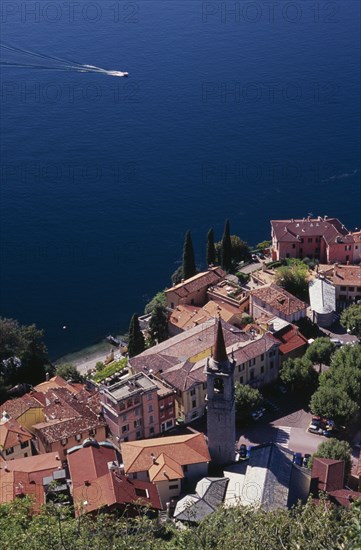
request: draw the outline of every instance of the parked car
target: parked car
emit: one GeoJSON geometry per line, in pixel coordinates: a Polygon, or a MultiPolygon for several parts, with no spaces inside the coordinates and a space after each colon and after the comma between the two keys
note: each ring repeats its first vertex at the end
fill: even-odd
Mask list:
{"type": "Polygon", "coordinates": [[[251,414],[253,420],[257,421],[258,420],[264,415],[266,409],[263,407],[262,407],[258,409],[251,414]]]}
{"type": "Polygon", "coordinates": [[[295,452],[293,456],[293,461],[296,465],[301,466],[302,466],[303,460],[302,453],[298,452],[295,452]]]}
{"type": "Polygon", "coordinates": [[[314,434],[319,435],[323,435],[324,430],[323,429],[311,424],[308,428],[308,432],[314,434]]]}

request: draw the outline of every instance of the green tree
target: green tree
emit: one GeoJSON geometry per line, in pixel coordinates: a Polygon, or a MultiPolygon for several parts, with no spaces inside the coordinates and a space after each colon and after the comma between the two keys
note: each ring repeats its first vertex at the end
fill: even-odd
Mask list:
{"type": "Polygon", "coordinates": [[[145,315],[151,314],[154,309],[157,305],[163,305],[165,308],[167,304],[166,294],[164,289],[163,291],[159,291],[146,305],[144,311],[145,315]]]}
{"type": "Polygon", "coordinates": [[[271,246],[272,242],[271,240],[264,240],[256,245],[256,249],[263,251],[271,246]]]}
{"type": "Polygon", "coordinates": [[[73,382],[78,383],[82,383],[84,382],[84,378],[73,364],[60,364],[56,369],[56,375],[60,376],[61,377],[65,380],[70,380],[73,382]]]}
{"type": "Polygon", "coordinates": [[[166,309],[161,305],[157,305],[153,311],[149,324],[149,329],[150,341],[152,345],[165,341],[168,337],[168,313],[166,309]]]}
{"type": "MultiPolygon", "coordinates": [[[[133,357],[143,352],[145,348],[145,343],[143,334],[140,328],[138,316],[137,314],[133,314],[130,324],[129,328],[129,332],[128,353],[129,357],[133,357]]],[[[159,305],[154,307],[154,311],[159,307],[164,307],[159,305]]]]}
{"type": "Polygon", "coordinates": [[[280,286],[293,295],[302,300],[308,300],[308,278],[309,278],[307,266],[301,263],[294,262],[289,265],[277,268],[275,272],[275,283],[280,286]]]}
{"type": "Polygon", "coordinates": [[[356,368],[361,370],[361,345],[345,345],[337,350],[332,356],[331,360],[331,364],[332,368],[339,368],[343,367],[350,368],[356,368]]]}
{"type": "Polygon", "coordinates": [[[312,365],[312,362],[304,358],[288,358],[282,365],[280,372],[280,379],[293,391],[303,389],[303,388],[309,390],[317,385],[317,375],[312,365]]]}
{"type": "Polygon", "coordinates": [[[235,389],[235,393],[236,415],[237,420],[240,421],[247,417],[260,405],[262,401],[262,397],[260,391],[248,385],[244,385],[236,382],[235,389]]]}
{"type": "Polygon", "coordinates": [[[44,335],[42,330],[40,330],[34,325],[20,325],[16,320],[5,318],[0,318],[0,375],[4,380],[5,385],[13,385],[22,382],[26,382],[34,385],[44,380],[47,369],[52,372],[52,368],[49,363],[46,346],[43,340],[44,335]]]}
{"type": "Polygon", "coordinates": [[[306,352],[306,358],[310,360],[314,364],[319,364],[319,372],[321,372],[322,364],[330,365],[331,359],[332,354],[335,352],[336,348],[333,342],[327,337],[321,337],[316,339],[309,347],[306,352]]]}
{"type": "Polygon", "coordinates": [[[231,270],[232,266],[232,245],[230,235],[230,229],[229,220],[226,220],[223,234],[221,244],[221,265],[223,269],[227,272],[231,270]]]}
{"type": "Polygon", "coordinates": [[[182,263],[183,271],[183,276],[185,280],[191,278],[196,274],[196,270],[194,253],[190,230],[188,230],[185,235],[184,245],[183,250],[183,259],[182,263]]]}
{"type": "Polygon", "coordinates": [[[353,304],[344,310],[341,315],[340,322],[343,327],[347,329],[350,333],[356,335],[361,340],[361,305],[353,304]]]}
{"type": "Polygon", "coordinates": [[[206,255],[207,265],[215,265],[216,263],[216,253],[214,239],[214,232],[212,227],[208,232],[207,237],[207,246],[206,255]]]}
{"type": "Polygon", "coordinates": [[[356,402],[352,400],[346,392],[339,389],[340,388],[329,385],[320,384],[320,385],[316,392],[312,395],[310,403],[310,408],[313,413],[327,418],[334,419],[339,424],[346,425],[355,417],[358,412],[359,408],[356,402]]]}
{"type": "Polygon", "coordinates": [[[352,450],[348,442],[339,440],[334,438],[331,438],[326,441],[322,442],[318,447],[316,453],[314,453],[313,457],[328,458],[338,460],[343,460],[345,463],[345,476],[344,480],[346,484],[351,470],[352,461],[351,456],[352,450]]]}

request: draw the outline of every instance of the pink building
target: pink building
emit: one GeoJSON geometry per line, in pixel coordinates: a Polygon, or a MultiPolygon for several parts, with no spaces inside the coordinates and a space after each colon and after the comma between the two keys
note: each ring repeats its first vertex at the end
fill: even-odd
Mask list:
{"type": "Polygon", "coordinates": [[[351,233],[337,218],[319,217],[317,218],[308,217],[303,219],[275,220],[271,221],[272,233],[272,256],[273,260],[278,260],[286,258],[305,258],[316,259],[323,263],[332,263],[336,262],[344,264],[360,262],[361,244],[360,233],[351,233]]]}
{"type": "Polygon", "coordinates": [[[104,418],[112,434],[117,437],[118,441],[124,442],[151,437],[160,433],[160,420],[158,400],[158,386],[148,377],[142,372],[113,385],[102,389],[100,399],[104,418]]]}

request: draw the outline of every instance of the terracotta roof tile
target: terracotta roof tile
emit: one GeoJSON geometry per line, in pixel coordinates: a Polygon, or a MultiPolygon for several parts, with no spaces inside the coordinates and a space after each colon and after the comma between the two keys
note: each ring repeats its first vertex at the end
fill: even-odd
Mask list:
{"type": "Polygon", "coordinates": [[[16,419],[18,418],[27,411],[32,408],[38,409],[42,409],[43,405],[36,399],[32,396],[28,394],[23,396],[12,400],[8,400],[0,406],[0,414],[7,412],[11,418],[16,419]]]}
{"type": "Polygon", "coordinates": [[[83,433],[101,427],[105,426],[104,422],[101,422],[96,419],[78,417],[65,420],[56,420],[35,424],[33,427],[36,434],[39,437],[46,443],[51,443],[83,433]]]}
{"type": "Polygon", "coordinates": [[[266,285],[258,289],[251,291],[250,296],[255,297],[264,302],[279,312],[287,316],[294,314],[307,308],[307,304],[277,285],[273,284],[269,285],[266,285]]]}
{"type": "Polygon", "coordinates": [[[108,463],[118,460],[115,450],[107,447],[100,446],[99,448],[91,446],[88,446],[77,450],[68,455],[68,464],[73,486],[83,485],[86,481],[93,481],[109,472],[108,463]]]}
{"type": "Polygon", "coordinates": [[[6,422],[0,424],[0,449],[6,450],[7,449],[13,447],[32,439],[32,435],[29,431],[22,427],[20,425],[16,420],[11,419],[6,422]]]}
{"type": "Polygon", "coordinates": [[[184,477],[183,470],[180,464],[174,460],[164,453],[161,453],[149,469],[149,478],[151,482],[155,482],[169,480],[181,479],[184,477]]]}
{"type": "Polygon", "coordinates": [[[181,466],[186,465],[206,462],[210,462],[210,457],[204,434],[200,433],[198,434],[176,436],[122,443],[121,450],[126,474],[129,473],[148,471],[153,466],[152,453],[156,459],[163,453],[176,462],[181,466]]]}
{"type": "Polygon", "coordinates": [[[156,486],[149,482],[131,479],[126,476],[119,475],[113,471],[108,473],[89,483],[75,487],[73,493],[74,503],[77,516],[84,512],[89,512],[97,510],[103,507],[112,507],[118,505],[123,505],[135,503],[149,506],[154,509],[161,509],[161,504],[156,486]]]}
{"type": "Polygon", "coordinates": [[[166,293],[174,292],[180,297],[184,298],[189,294],[197,291],[206,287],[206,288],[216,283],[225,277],[226,273],[219,267],[214,267],[206,272],[202,272],[167,290],[166,289],[166,293]]]}

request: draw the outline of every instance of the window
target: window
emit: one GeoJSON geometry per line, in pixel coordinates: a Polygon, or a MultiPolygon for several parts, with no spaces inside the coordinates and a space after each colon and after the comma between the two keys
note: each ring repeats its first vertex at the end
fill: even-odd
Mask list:
{"type": "Polygon", "coordinates": [[[134,411],[135,416],[138,416],[139,414],[139,408],[137,407],[134,411]]]}
{"type": "Polygon", "coordinates": [[[174,304],[175,303],[171,302],[171,309],[174,309],[174,304]]]}
{"type": "Polygon", "coordinates": [[[152,393],[148,393],[147,396],[148,401],[152,400],[152,393]]]}
{"type": "Polygon", "coordinates": [[[14,451],[13,447],[10,447],[5,450],[6,455],[9,455],[13,453],[14,451]]]}
{"type": "Polygon", "coordinates": [[[361,287],[357,287],[357,292],[361,292],[361,287]]]}
{"type": "Polygon", "coordinates": [[[133,400],[132,399],[128,399],[127,403],[127,407],[131,407],[133,404],[133,400]]]}
{"type": "Polygon", "coordinates": [[[150,412],[148,413],[153,412],[153,407],[151,403],[148,407],[148,412],[150,412]]]}
{"type": "Polygon", "coordinates": [[[80,441],[81,439],[81,434],[77,434],[75,437],[76,441],[80,441]]]}
{"type": "Polygon", "coordinates": [[[250,371],[250,379],[253,380],[254,378],[254,371],[252,371],[254,370],[250,371]]]}
{"type": "Polygon", "coordinates": [[[243,384],[243,376],[241,376],[240,379],[240,384],[243,384]]]}
{"type": "Polygon", "coordinates": [[[220,378],[215,378],[214,381],[214,392],[218,394],[223,394],[224,390],[224,383],[222,379],[220,378]]]}
{"type": "Polygon", "coordinates": [[[150,429],[150,433],[151,435],[154,434],[154,429],[152,426],[150,429]]]}
{"type": "Polygon", "coordinates": [[[149,419],[149,423],[152,424],[153,424],[154,420],[153,416],[150,416],[149,419]]]}
{"type": "Polygon", "coordinates": [[[296,245],[294,244],[292,244],[292,248],[295,249],[296,245]]]}
{"type": "Polygon", "coordinates": [[[169,485],[169,490],[179,489],[178,488],[178,484],[172,484],[174,485],[169,485]]]}
{"type": "Polygon", "coordinates": [[[141,432],[139,431],[137,432],[136,433],[136,438],[139,439],[141,438],[141,432]]]}
{"type": "Polygon", "coordinates": [[[124,402],[120,402],[119,405],[119,410],[121,411],[125,409],[125,405],[124,402]]]}
{"type": "Polygon", "coordinates": [[[261,361],[264,361],[264,354],[261,354],[261,361]]]}
{"type": "Polygon", "coordinates": [[[122,420],[125,421],[127,420],[127,414],[125,414],[122,416],[122,420]]]}
{"type": "Polygon", "coordinates": [[[122,433],[124,433],[128,431],[129,427],[129,425],[123,425],[122,428],[122,433]]]}
{"type": "Polygon", "coordinates": [[[264,373],[264,366],[261,366],[261,373],[264,373]]]}
{"type": "Polygon", "coordinates": [[[192,400],[192,408],[196,408],[196,400],[192,400]]]}
{"type": "Polygon", "coordinates": [[[316,243],[320,243],[321,240],[320,237],[316,237],[315,239],[316,243]]]}
{"type": "Polygon", "coordinates": [[[345,248],[346,251],[350,251],[351,249],[351,245],[346,245],[345,248]]]}
{"type": "Polygon", "coordinates": [[[255,359],[251,359],[249,362],[249,367],[251,367],[255,365],[255,359]]]}
{"type": "Polygon", "coordinates": [[[348,288],[349,292],[353,292],[354,291],[354,287],[350,287],[348,288]]]}
{"type": "Polygon", "coordinates": [[[166,427],[169,428],[173,426],[173,422],[172,420],[168,420],[166,423],[166,427]]]}
{"type": "Polygon", "coordinates": [[[137,427],[141,426],[141,419],[138,419],[134,421],[134,428],[138,428],[137,427]]]}
{"type": "Polygon", "coordinates": [[[312,238],[308,238],[308,243],[312,243],[313,241],[313,239],[312,238]]]}
{"type": "Polygon", "coordinates": [[[190,391],[190,395],[193,396],[195,395],[195,389],[193,389],[190,391]]]}
{"type": "MultiPolygon", "coordinates": [[[[304,243],[304,238],[301,238],[300,241],[302,243],[304,243]]],[[[301,248],[301,250],[302,250],[302,249],[301,248]]]]}
{"type": "Polygon", "coordinates": [[[137,395],[134,399],[134,403],[135,405],[140,403],[140,397],[138,396],[137,395]]]}
{"type": "Polygon", "coordinates": [[[346,286],[342,286],[340,287],[341,291],[346,291],[346,286]]]}
{"type": "Polygon", "coordinates": [[[23,441],[25,442],[21,442],[20,445],[21,449],[27,448],[29,445],[29,441],[23,441]]]}
{"type": "Polygon", "coordinates": [[[273,369],[274,368],[274,364],[272,360],[270,363],[270,369],[273,369]]]}

